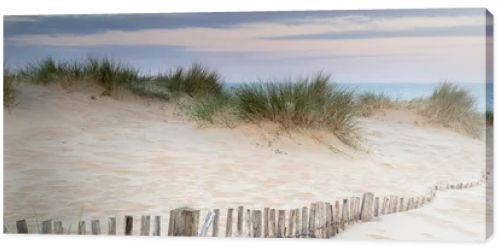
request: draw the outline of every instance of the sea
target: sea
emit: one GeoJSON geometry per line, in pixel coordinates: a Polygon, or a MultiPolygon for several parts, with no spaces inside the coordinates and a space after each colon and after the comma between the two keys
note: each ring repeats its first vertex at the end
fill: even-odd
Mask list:
{"type": "MultiPolygon", "coordinates": [[[[341,88],[352,90],[356,93],[361,93],[368,92],[385,94],[393,99],[403,101],[409,101],[415,99],[423,98],[431,96],[433,92],[440,84],[428,83],[350,83],[348,84],[336,84],[341,88]]],[[[470,83],[466,84],[458,84],[458,86],[468,91],[475,99],[475,109],[479,112],[485,112],[486,110],[493,111],[493,84],[479,84],[470,83]]],[[[242,85],[242,83],[226,83],[226,88],[236,88],[242,85]]]]}

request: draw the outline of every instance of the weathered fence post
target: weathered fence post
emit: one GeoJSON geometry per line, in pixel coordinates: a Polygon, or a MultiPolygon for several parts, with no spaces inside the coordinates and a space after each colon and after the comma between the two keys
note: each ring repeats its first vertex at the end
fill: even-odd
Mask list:
{"type": "Polygon", "coordinates": [[[51,234],[52,232],[52,222],[51,220],[47,220],[42,222],[42,228],[41,233],[44,234],[51,234]]]}
{"type": "Polygon", "coordinates": [[[352,224],[354,222],[356,213],[355,212],[356,208],[355,203],[355,198],[353,197],[351,197],[349,208],[350,211],[349,216],[350,216],[349,219],[349,223],[352,224]]]}
{"type": "Polygon", "coordinates": [[[402,212],[404,209],[404,198],[402,197],[401,196],[399,206],[399,210],[397,211],[402,212]]]}
{"type": "Polygon", "coordinates": [[[273,238],[277,237],[277,232],[276,215],[276,210],[274,209],[270,209],[269,215],[270,214],[269,218],[270,230],[270,236],[275,237],[273,238]]]}
{"type": "Polygon", "coordinates": [[[341,226],[342,230],[345,230],[346,225],[349,221],[349,203],[348,199],[344,199],[343,202],[342,213],[341,226]]]}
{"type": "Polygon", "coordinates": [[[260,210],[252,210],[252,237],[256,238],[260,238],[262,234],[262,211],[260,210]]]}
{"type": "Polygon", "coordinates": [[[326,216],[325,223],[325,238],[330,238],[332,235],[332,221],[333,215],[332,208],[331,204],[327,202],[326,204],[325,213],[325,218],[326,216]]]}
{"type": "Polygon", "coordinates": [[[388,214],[390,213],[389,206],[390,202],[389,204],[389,198],[385,197],[384,198],[382,210],[382,214],[388,214]]]}
{"type": "Polygon", "coordinates": [[[92,220],[91,223],[91,231],[93,235],[100,235],[101,233],[100,224],[99,220],[92,220]]]}
{"type": "Polygon", "coordinates": [[[198,225],[200,210],[193,209],[189,208],[179,208],[172,210],[170,215],[171,229],[169,226],[169,231],[168,236],[197,236],[198,230],[198,225]]]}
{"type": "Polygon", "coordinates": [[[199,228],[197,236],[200,237],[206,237],[211,224],[212,224],[214,217],[214,212],[212,211],[208,211],[204,219],[201,227],[199,228]]]}
{"type": "Polygon", "coordinates": [[[21,220],[16,221],[16,226],[18,235],[19,234],[28,234],[28,230],[27,223],[25,219],[21,220]]]}
{"type": "MultiPolygon", "coordinates": [[[[226,227],[226,237],[231,237],[232,235],[233,216],[233,208],[229,208],[227,212],[226,227]]],[[[240,223],[239,220],[240,215],[238,210],[238,228],[240,227],[239,224],[240,223]]],[[[241,229],[238,229],[238,233],[240,230],[241,229]]]]}
{"type": "Polygon", "coordinates": [[[303,207],[302,210],[302,216],[301,221],[302,219],[301,226],[301,237],[303,238],[307,238],[308,234],[308,209],[307,207],[303,207]]]}
{"type": "Polygon", "coordinates": [[[160,236],[161,234],[161,216],[155,216],[154,219],[153,231],[152,235],[155,236],[160,236]]]}
{"type": "Polygon", "coordinates": [[[245,236],[251,237],[252,235],[251,217],[251,213],[250,209],[247,209],[246,212],[244,220],[245,220],[245,224],[247,231],[247,235],[245,236]]]}
{"type": "Polygon", "coordinates": [[[398,198],[397,196],[391,195],[390,198],[390,209],[389,213],[395,213],[397,212],[398,198]]]}
{"type": "Polygon", "coordinates": [[[339,233],[340,233],[340,227],[341,217],[341,213],[340,202],[337,200],[335,203],[335,214],[334,227],[334,231],[335,235],[339,233]]]}
{"type": "Polygon", "coordinates": [[[301,230],[300,227],[300,210],[301,209],[297,208],[295,210],[295,232],[294,234],[297,239],[298,237],[299,239],[301,230]]]}
{"type": "Polygon", "coordinates": [[[268,238],[269,236],[269,208],[264,208],[264,238],[268,238]]]}
{"type": "Polygon", "coordinates": [[[109,217],[108,220],[108,235],[116,235],[116,218],[114,217],[109,217]]]}
{"type": "Polygon", "coordinates": [[[278,213],[278,222],[277,237],[279,238],[283,238],[286,236],[285,231],[285,210],[279,210],[278,213]]]}
{"type": "Polygon", "coordinates": [[[363,194],[363,199],[361,207],[361,217],[360,215],[361,221],[365,221],[364,222],[372,220],[373,216],[373,202],[374,194],[369,192],[363,194]]]}
{"type": "Polygon", "coordinates": [[[315,236],[316,224],[315,226],[316,220],[316,203],[311,203],[309,210],[309,220],[308,233],[308,237],[314,238],[315,236]]]}
{"type": "Polygon", "coordinates": [[[143,236],[149,236],[150,232],[150,216],[141,216],[141,222],[140,235],[143,236]]]}
{"type": "Polygon", "coordinates": [[[219,233],[219,224],[220,210],[218,209],[214,209],[214,216],[213,220],[212,235],[213,237],[217,237],[219,233]]]}
{"type": "Polygon", "coordinates": [[[132,235],[133,227],[133,217],[131,216],[125,216],[125,227],[124,234],[127,235],[132,235]]]}
{"type": "Polygon", "coordinates": [[[288,228],[288,238],[292,238],[294,233],[295,214],[295,210],[291,209],[289,211],[288,228]]]}
{"type": "Polygon", "coordinates": [[[243,206],[239,206],[238,208],[237,217],[237,233],[239,237],[243,236],[243,216],[244,210],[243,206]]]}
{"type": "Polygon", "coordinates": [[[374,208],[374,216],[377,217],[379,216],[379,211],[380,199],[379,197],[375,197],[374,208]]]}
{"type": "Polygon", "coordinates": [[[57,234],[63,234],[64,232],[63,226],[61,221],[58,221],[54,222],[54,233],[57,234]]]}
{"type": "Polygon", "coordinates": [[[86,233],[86,226],[85,221],[81,220],[83,221],[79,221],[78,226],[78,234],[81,235],[85,235],[86,233]]]}

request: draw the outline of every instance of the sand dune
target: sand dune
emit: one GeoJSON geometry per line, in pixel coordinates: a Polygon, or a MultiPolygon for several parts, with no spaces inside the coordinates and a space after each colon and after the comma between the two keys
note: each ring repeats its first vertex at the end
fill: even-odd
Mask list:
{"type": "MultiPolygon", "coordinates": [[[[368,153],[351,150],[324,132],[310,131],[286,133],[271,125],[241,125],[234,129],[203,127],[181,115],[182,111],[174,105],[134,99],[125,95],[116,99],[105,97],[90,98],[100,92],[89,90],[69,91],[57,86],[48,87],[28,85],[20,87],[17,106],[5,112],[4,149],[4,214],[9,227],[19,218],[38,219],[75,219],[81,216],[90,218],[114,215],[165,215],[172,208],[187,206],[205,209],[235,207],[241,205],[252,208],[274,207],[279,208],[292,208],[304,206],[314,201],[331,201],[369,191],[379,195],[416,195],[427,194],[430,187],[437,183],[476,181],[485,169],[485,145],[483,141],[472,139],[440,127],[421,125],[422,118],[408,111],[400,110],[387,110],[373,117],[361,119],[359,126],[369,149],[368,153]]],[[[484,198],[484,192],[478,188],[469,192],[450,192],[444,201],[418,211],[383,217],[382,221],[356,227],[345,233],[344,237],[375,238],[369,232],[385,229],[380,238],[405,239],[410,233],[398,233],[398,229],[391,228],[391,222],[406,219],[411,222],[426,220],[440,222],[455,235],[450,235],[455,239],[461,239],[466,232],[475,238],[485,234],[477,218],[462,232],[462,226],[455,226],[452,217],[440,217],[447,208],[462,207],[469,197],[484,198]]],[[[417,238],[432,239],[423,232],[417,238]]],[[[462,218],[472,216],[464,213],[456,216],[462,218]]],[[[475,212],[483,209],[474,208],[475,212]]]]}

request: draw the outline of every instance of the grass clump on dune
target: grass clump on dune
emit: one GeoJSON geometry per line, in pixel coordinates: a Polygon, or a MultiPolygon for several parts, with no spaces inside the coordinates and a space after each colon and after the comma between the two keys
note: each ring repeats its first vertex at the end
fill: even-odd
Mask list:
{"type": "Polygon", "coordinates": [[[34,83],[45,84],[56,82],[87,81],[92,81],[101,85],[109,92],[114,86],[121,85],[126,85],[141,80],[142,78],[139,74],[138,70],[107,58],[103,58],[99,59],[95,58],[89,58],[81,62],[58,62],[50,58],[48,58],[34,64],[28,64],[25,68],[20,71],[20,75],[29,81],[34,83]]]}
{"type": "Polygon", "coordinates": [[[240,116],[244,119],[251,121],[270,121],[278,123],[285,128],[325,128],[333,132],[339,139],[348,144],[355,145],[358,138],[356,128],[356,124],[354,119],[356,108],[352,91],[339,89],[334,85],[330,84],[328,75],[319,74],[314,77],[292,81],[277,83],[276,82],[247,85],[237,88],[235,94],[238,102],[237,109],[240,116]]]}
{"type": "Polygon", "coordinates": [[[476,138],[480,136],[480,120],[478,114],[474,111],[475,100],[473,96],[466,90],[450,83],[444,83],[435,89],[433,93],[426,103],[423,110],[423,114],[430,118],[432,121],[437,122],[445,126],[470,135],[476,138]]]}
{"type": "Polygon", "coordinates": [[[378,109],[382,109],[393,108],[397,103],[387,95],[383,93],[364,92],[356,96],[356,102],[359,106],[361,115],[364,116],[369,116],[374,112],[372,111],[378,109]]]}
{"type": "Polygon", "coordinates": [[[6,70],[4,70],[3,81],[3,106],[8,108],[9,107],[13,104],[14,104],[15,98],[15,94],[14,81],[15,77],[10,71],[6,70]]]}
{"type": "Polygon", "coordinates": [[[197,98],[209,95],[218,95],[222,93],[223,87],[221,77],[218,73],[207,68],[199,64],[194,64],[186,70],[182,68],[178,68],[174,71],[168,74],[155,77],[154,81],[166,87],[171,93],[185,93],[191,97],[197,98]]]}

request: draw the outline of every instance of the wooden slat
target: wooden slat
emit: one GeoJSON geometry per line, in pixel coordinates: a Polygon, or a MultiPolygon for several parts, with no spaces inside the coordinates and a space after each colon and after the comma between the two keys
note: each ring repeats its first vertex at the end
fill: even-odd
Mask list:
{"type": "Polygon", "coordinates": [[[343,230],[345,230],[346,226],[346,225],[349,221],[350,218],[349,213],[349,203],[348,199],[344,199],[343,202],[342,211],[341,228],[343,230]]]}
{"type": "Polygon", "coordinates": [[[247,209],[245,213],[245,218],[244,216],[246,230],[247,234],[246,236],[251,237],[252,235],[251,217],[251,213],[250,209],[247,209]]]}
{"type": "Polygon", "coordinates": [[[214,215],[212,231],[212,235],[213,237],[217,237],[219,234],[219,226],[220,210],[218,209],[214,209],[214,215]]]}
{"type": "Polygon", "coordinates": [[[63,225],[61,221],[58,221],[54,222],[54,233],[57,234],[63,234],[64,232],[63,225]]]}
{"type": "Polygon", "coordinates": [[[161,236],[161,216],[154,216],[153,232],[152,235],[155,236],[161,236]]]}
{"type": "Polygon", "coordinates": [[[264,216],[263,214],[264,222],[264,238],[268,238],[269,236],[269,208],[264,208],[264,216]]]}
{"type": "Polygon", "coordinates": [[[308,233],[308,237],[311,238],[315,238],[316,222],[316,210],[317,208],[316,203],[311,203],[309,210],[309,220],[308,233]]]}
{"type": "Polygon", "coordinates": [[[369,192],[363,194],[363,199],[361,207],[361,215],[360,217],[361,221],[365,221],[364,222],[372,220],[373,216],[373,200],[374,196],[373,193],[369,193],[369,192]]]}
{"type": "Polygon", "coordinates": [[[172,225],[173,229],[170,235],[173,236],[198,236],[198,224],[199,220],[200,210],[188,208],[178,208],[171,211],[171,216],[170,221],[173,221],[172,225]]]}
{"type": "Polygon", "coordinates": [[[377,217],[379,216],[380,210],[379,212],[380,199],[379,197],[375,197],[374,206],[374,216],[377,217]]]}
{"type": "Polygon", "coordinates": [[[108,220],[108,235],[116,235],[116,218],[114,217],[109,217],[108,220]]]}
{"type": "Polygon", "coordinates": [[[256,238],[260,238],[262,235],[262,211],[260,210],[252,210],[251,223],[252,221],[252,237],[256,238]]]}
{"type": "Polygon", "coordinates": [[[51,234],[52,232],[52,220],[46,220],[42,222],[42,226],[41,233],[44,234],[51,234]]]}
{"type": "Polygon", "coordinates": [[[92,235],[100,235],[101,233],[100,224],[99,220],[91,220],[91,231],[92,235]]]}
{"type": "Polygon", "coordinates": [[[288,220],[288,226],[286,230],[287,230],[287,236],[288,238],[292,238],[294,234],[295,216],[295,211],[292,209],[290,209],[288,215],[289,215],[288,220]]]}
{"type": "MultiPolygon", "coordinates": [[[[229,208],[227,212],[226,225],[226,237],[231,237],[232,235],[233,216],[233,208],[229,208]]],[[[238,221],[240,216],[238,214],[238,221]]],[[[239,228],[239,225],[238,226],[239,228]]],[[[238,230],[239,232],[239,229],[238,230]]]]}
{"type": "Polygon", "coordinates": [[[28,234],[28,230],[27,223],[25,219],[20,220],[16,221],[16,226],[18,235],[19,234],[28,234]]]}
{"type": "Polygon", "coordinates": [[[300,217],[300,210],[301,209],[297,208],[295,210],[295,226],[294,237],[299,239],[301,230],[300,227],[301,220],[300,217]]]}
{"type": "Polygon", "coordinates": [[[86,225],[85,221],[81,220],[80,222],[79,220],[78,227],[78,234],[81,235],[85,235],[86,233],[86,225]]]}
{"type": "Polygon", "coordinates": [[[334,231],[335,235],[339,233],[340,233],[340,229],[341,215],[341,211],[340,202],[337,200],[335,203],[335,212],[334,227],[334,231]]]}
{"type": "Polygon", "coordinates": [[[285,228],[285,210],[279,210],[278,213],[278,217],[277,232],[277,236],[275,237],[282,238],[286,237],[285,228]]]}
{"type": "Polygon", "coordinates": [[[274,209],[270,209],[269,214],[270,233],[270,237],[272,237],[276,238],[277,236],[277,227],[276,210],[274,209]]]}
{"type": "Polygon", "coordinates": [[[133,217],[131,216],[125,216],[125,223],[124,234],[127,235],[132,235],[133,227],[133,217]]]}
{"type": "Polygon", "coordinates": [[[149,216],[141,216],[141,220],[140,235],[143,236],[149,236],[150,234],[150,223],[151,217],[149,216]]]}
{"type": "Polygon", "coordinates": [[[244,210],[243,206],[239,206],[238,208],[237,215],[237,233],[239,237],[243,236],[243,224],[244,210]]]}
{"type": "Polygon", "coordinates": [[[307,238],[308,236],[308,226],[309,228],[308,221],[308,211],[309,209],[307,207],[303,207],[302,210],[302,220],[301,224],[302,229],[301,236],[303,238],[307,238]]]}

